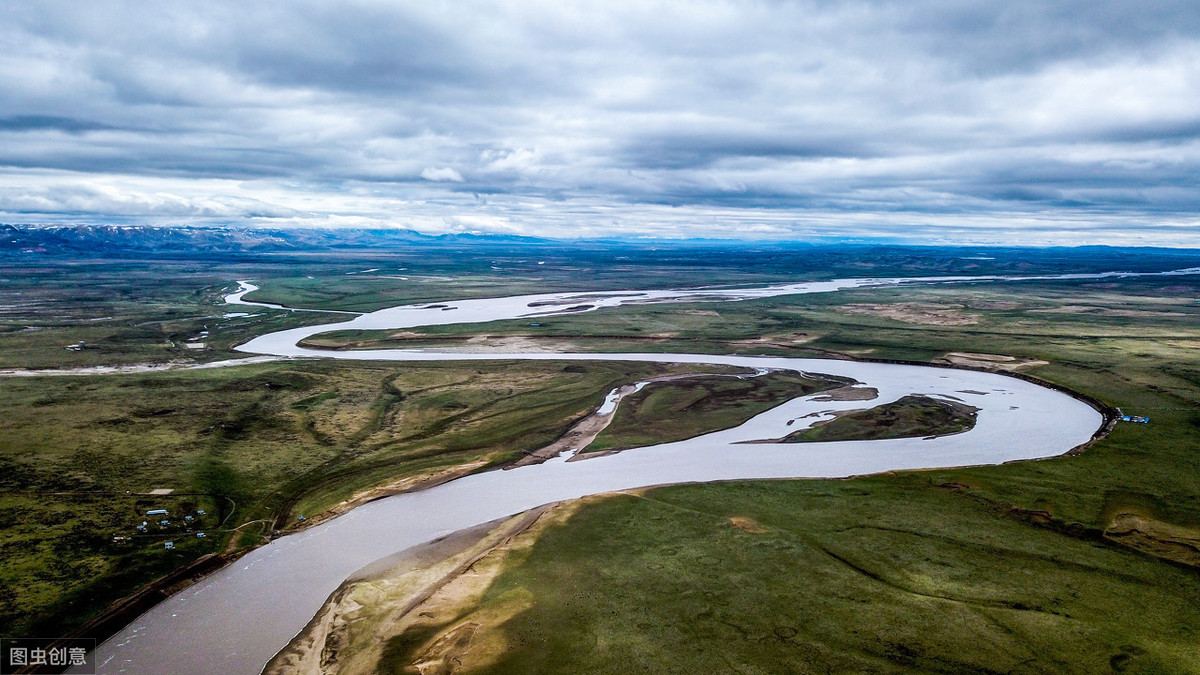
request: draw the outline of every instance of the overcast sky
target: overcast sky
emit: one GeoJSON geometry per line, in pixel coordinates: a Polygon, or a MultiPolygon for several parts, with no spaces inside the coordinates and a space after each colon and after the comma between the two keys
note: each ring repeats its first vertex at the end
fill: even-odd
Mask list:
{"type": "Polygon", "coordinates": [[[875,239],[929,242],[1200,245],[1200,3],[1180,2],[898,0],[894,2],[338,2],[0,2],[0,221],[14,223],[93,222],[409,227],[426,232],[483,231],[555,236],[770,237],[798,240],[875,239]]]}

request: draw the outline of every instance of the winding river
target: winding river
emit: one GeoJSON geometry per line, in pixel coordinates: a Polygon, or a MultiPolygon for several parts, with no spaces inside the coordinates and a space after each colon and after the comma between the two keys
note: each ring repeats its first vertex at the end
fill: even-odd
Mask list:
{"type": "MultiPolygon", "coordinates": [[[[1013,277],[933,277],[914,279],[851,279],[734,290],[635,291],[607,293],[557,293],[403,306],[359,315],[344,322],[282,331],[259,337],[238,347],[239,351],[260,355],[381,361],[507,360],[624,361],[715,364],[821,373],[852,378],[879,393],[872,401],[833,401],[821,394],[794,399],[757,416],[738,427],[685,440],[574,462],[560,458],[536,465],[472,475],[430,489],[371,502],[333,520],[271,542],[154,607],[97,649],[98,673],[256,673],[303,628],[342,581],[370,562],[434,538],[544,504],[598,493],[667,483],[796,477],[840,477],[894,470],[988,464],[1057,456],[1089,440],[1103,422],[1099,411],[1068,395],[1015,378],[983,372],[907,365],[774,357],[646,353],[461,353],[417,350],[322,351],[296,346],[304,338],[337,329],[393,329],[535,317],[654,302],[721,302],[864,287],[1009,280],[1013,277]],[[912,393],[963,401],[979,409],[976,426],[968,432],[947,437],[801,444],[743,443],[784,436],[840,411],[881,405],[912,393]]],[[[241,281],[239,291],[226,297],[230,304],[253,304],[242,298],[257,287],[241,281]]],[[[1098,278],[1132,275],[1104,274],[1019,278],[1024,280],[1098,278]]],[[[1195,274],[1196,269],[1167,274],[1195,274]]]]}

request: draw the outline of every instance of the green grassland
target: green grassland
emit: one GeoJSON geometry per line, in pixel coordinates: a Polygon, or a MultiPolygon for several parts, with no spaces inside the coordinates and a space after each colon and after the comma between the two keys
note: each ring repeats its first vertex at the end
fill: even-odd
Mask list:
{"type": "MultiPolygon", "coordinates": [[[[228,347],[259,334],[298,325],[343,320],[344,315],[288,312],[268,308],[221,305],[220,297],[235,288],[234,279],[252,279],[263,288],[247,298],[311,309],[367,311],[397,304],[553,291],[732,286],[851,276],[908,276],[924,274],[1076,271],[1080,264],[1103,270],[1130,264],[1102,256],[1090,261],[1051,253],[990,261],[962,260],[957,253],[924,256],[915,251],[757,251],[751,248],[706,255],[703,249],[565,251],[547,247],[483,253],[454,248],[369,252],[360,251],[220,256],[186,259],[69,259],[51,256],[25,256],[0,260],[0,368],[55,368],[148,363],[208,361],[231,357],[228,347]],[[81,351],[64,350],[82,340],[89,347],[81,351]],[[187,342],[205,342],[205,349],[189,349],[187,342]],[[252,316],[226,317],[239,312],[252,316]]],[[[534,332],[523,322],[517,324],[540,339],[568,331],[584,341],[580,349],[678,349],[683,337],[694,351],[728,351],[730,340],[753,339],[797,325],[796,317],[781,313],[736,311],[723,321],[728,305],[707,305],[688,313],[656,308],[638,312],[600,312],[581,323],[549,318],[534,332]]],[[[1195,263],[1190,257],[1169,256],[1143,264],[1164,269],[1195,263]]],[[[475,329],[444,327],[426,332],[436,340],[475,333],[475,329]]],[[[733,349],[762,351],[770,346],[732,345],[733,349]]],[[[866,294],[898,292],[879,289],[866,294]]]]}
{"type": "Polygon", "coordinates": [[[235,546],[256,544],[275,528],[290,526],[300,514],[316,515],[359,490],[406,477],[428,475],[462,466],[482,469],[507,463],[553,440],[577,419],[596,407],[611,388],[651,376],[713,368],[648,364],[465,363],[380,365],[300,362],[163,373],[75,377],[7,378],[0,390],[0,487],[0,625],[4,634],[59,634],[139,586],[208,552],[222,551],[232,536],[235,546]],[[131,536],[151,508],[168,508],[174,519],[200,508],[209,512],[192,530],[207,530],[204,540],[176,525],[119,543],[113,536],[131,536]],[[164,487],[176,491],[167,497],[145,494],[164,487]],[[161,547],[166,540],[177,540],[174,552],[161,547]]]}
{"type": "Polygon", "coordinates": [[[1196,266],[1200,260],[1194,251],[1144,250],[1134,257],[1122,250],[1005,250],[979,257],[963,257],[961,249],[894,247],[815,247],[762,244],[732,245],[728,242],[679,244],[664,241],[643,243],[589,243],[525,245],[519,246],[449,245],[380,252],[350,251],[289,256],[285,265],[263,266],[276,258],[269,256],[254,259],[265,283],[249,299],[310,308],[368,311],[399,304],[531,293],[659,288],[724,287],[851,277],[901,277],[966,274],[1034,274],[1115,270],[1157,271],[1196,266]]]}
{"type": "Polygon", "coordinates": [[[975,421],[975,409],[964,405],[917,395],[901,397],[896,401],[865,410],[847,413],[817,424],[810,428],[794,432],[784,437],[782,442],[805,442],[882,439],[937,436],[964,432],[973,428],[975,421]]]}
{"type": "MultiPolygon", "coordinates": [[[[794,672],[1090,673],[1125,672],[1187,673],[1200,671],[1200,586],[1194,571],[1179,569],[1133,552],[1028,526],[912,474],[841,481],[744,482],[659,488],[640,496],[619,495],[584,506],[566,525],[550,530],[496,579],[476,607],[446,622],[449,627],[516,603],[526,608],[496,627],[510,647],[485,672],[623,673],[794,672]]],[[[400,636],[379,672],[409,673],[415,648],[400,636]]]]}
{"type": "Polygon", "coordinates": [[[1190,336],[1200,316],[1200,305],[1187,293],[1195,291],[1194,281],[1144,279],[1112,282],[1021,282],[890,287],[793,296],[729,303],[664,304],[606,309],[571,315],[539,318],[535,327],[526,320],[500,321],[469,326],[451,325],[411,329],[412,337],[398,337],[387,331],[341,331],[318,336],[330,346],[355,340],[357,347],[454,345],[455,341],[478,335],[575,341],[598,350],[707,351],[819,356],[833,349],[880,357],[898,356],[933,358],[949,350],[988,351],[971,343],[1012,348],[1003,353],[1042,352],[1055,338],[1128,339],[1136,336],[1169,338],[1178,333],[1190,336]],[[911,310],[912,321],[902,321],[871,313],[877,305],[911,310]],[[918,342],[900,340],[893,350],[891,340],[912,335],[918,342]],[[961,325],[948,324],[950,320],[971,321],[961,325]],[[926,316],[932,309],[946,314],[926,316]]]}
{"type": "Polygon", "coordinates": [[[784,401],[845,384],[830,380],[821,380],[786,371],[774,371],[755,377],[709,377],[649,384],[641,391],[626,397],[618,408],[610,425],[586,448],[588,452],[626,449],[687,439],[706,433],[734,427],[784,401]]]}
{"type": "Polygon", "coordinates": [[[214,261],[51,261],[5,265],[0,290],[0,368],[53,369],[169,362],[195,363],[239,357],[228,348],[258,334],[302,325],[343,320],[344,315],[294,312],[264,308],[221,305],[222,296],[238,287],[231,281],[278,268],[271,265],[214,261]],[[83,341],[86,348],[76,352],[64,348],[83,341]],[[186,347],[188,342],[205,344],[200,350],[186,347]],[[247,314],[251,316],[225,316],[229,314],[247,314]]]}

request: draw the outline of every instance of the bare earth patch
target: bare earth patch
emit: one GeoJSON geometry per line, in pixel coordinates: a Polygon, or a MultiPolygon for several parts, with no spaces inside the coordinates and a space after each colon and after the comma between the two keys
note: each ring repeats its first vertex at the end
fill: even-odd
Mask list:
{"type": "Polygon", "coordinates": [[[915,303],[893,303],[885,304],[863,303],[843,305],[837,308],[841,312],[858,315],[876,316],[912,324],[950,326],[974,325],[979,323],[979,316],[966,313],[956,308],[948,308],[943,306],[915,303]]]}
{"type": "Polygon", "coordinates": [[[541,353],[554,353],[576,349],[575,345],[569,341],[561,340],[548,340],[517,336],[498,336],[483,335],[469,338],[465,343],[461,343],[451,348],[455,351],[474,353],[500,352],[541,353]]]}
{"type": "Polygon", "coordinates": [[[815,396],[810,400],[823,402],[830,401],[853,401],[872,400],[878,397],[878,390],[872,387],[852,386],[848,386],[828,391],[819,396],[815,396]]]}
{"type": "Polygon", "coordinates": [[[1048,361],[1003,355],[981,353],[959,352],[948,352],[943,358],[933,360],[934,363],[947,363],[952,365],[1010,371],[1014,371],[1023,368],[1048,365],[1048,361]]]}
{"type": "Polygon", "coordinates": [[[300,341],[299,345],[306,348],[340,351],[381,348],[419,349],[432,352],[447,351],[470,353],[557,353],[581,350],[580,345],[567,339],[518,336],[479,335],[466,338],[459,337],[443,338],[407,331],[388,333],[387,339],[391,344],[371,339],[349,341],[311,337],[300,341]],[[398,345],[394,342],[411,343],[398,345]]]}
{"type": "Polygon", "coordinates": [[[1032,314],[1085,314],[1097,316],[1134,318],[1163,317],[1176,317],[1181,315],[1176,312],[1126,309],[1118,309],[1107,307],[1088,305],[1063,305],[1059,307],[1032,309],[1028,312],[1032,314]]]}
{"type": "Polygon", "coordinates": [[[1012,310],[1019,309],[1025,306],[1023,303],[1012,301],[1002,301],[976,300],[974,301],[969,301],[968,305],[971,309],[990,310],[1012,310]]]}
{"type": "Polygon", "coordinates": [[[764,528],[751,518],[734,516],[728,519],[730,526],[736,529],[752,533],[765,533],[766,529],[764,528]]]}
{"type": "Polygon", "coordinates": [[[750,339],[732,340],[728,344],[732,346],[743,348],[756,348],[768,347],[786,349],[806,344],[812,342],[817,337],[802,333],[791,335],[773,335],[750,339]]]}
{"type": "Polygon", "coordinates": [[[1151,555],[1200,568],[1200,528],[1191,528],[1173,524],[1140,514],[1123,513],[1116,516],[1104,531],[1104,536],[1109,539],[1151,555]]]}

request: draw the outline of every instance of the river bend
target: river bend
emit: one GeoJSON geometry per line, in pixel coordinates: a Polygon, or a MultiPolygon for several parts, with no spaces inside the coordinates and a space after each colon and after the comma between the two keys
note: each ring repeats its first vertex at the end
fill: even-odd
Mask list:
{"type": "MultiPolygon", "coordinates": [[[[918,279],[851,279],[734,290],[632,291],[609,293],[558,293],[411,305],[362,314],[343,322],[287,330],[258,337],[238,347],[238,351],[269,356],[375,361],[532,360],[697,363],[788,370],[850,377],[879,392],[873,401],[831,401],[821,394],[794,399],[757,416],[738,427],[689,439],[575,462],[558,459],[536,465],[472,475],[430,489],[375,501],[320,525],[275,540],[157,605],[98,648],[99,673],[254,674],[299,632],[346,577],[373,561],[434,538],[544,504],[603,492],[670,483],[743,479],[840,477],[886,471],[999,463],[1057,456],[1089,440],[1103,421],[1099,412],[1073,397],[1023,380],[992,373],[920,366],[776,357],[646,353],[460,353],[418,350],[323,351],[296,346],[304,338],[337,329],[394,329],[536,317],[653,302],[725,302],[784,295],[903,284],[1001,281],[1011,277],[933,277],[918,279]],[[979,409],[976,426],[968,432],[947,437],[793,444],[742,443],[751,440],[779,438],[839,411],[881,405],[912,393],[961,400],[979,409]]],[[[226,298],[233,304],[254,304],[242,298],[257,287],[241,281],[239,290],[226,298]]],[[[1091,278],[1128,275],[1109,274],[1022,278],[1026,279],[1091,278]]]]}

